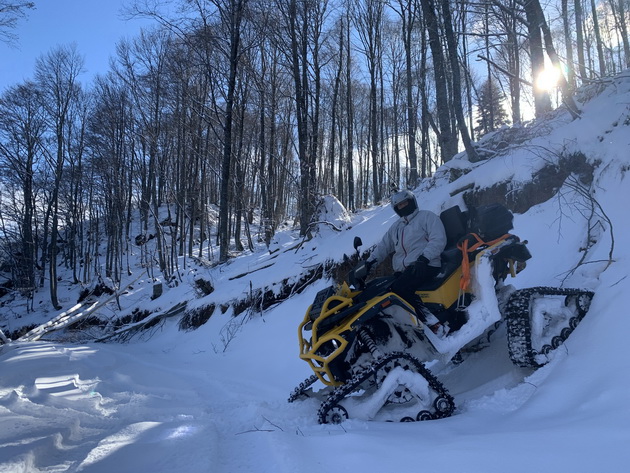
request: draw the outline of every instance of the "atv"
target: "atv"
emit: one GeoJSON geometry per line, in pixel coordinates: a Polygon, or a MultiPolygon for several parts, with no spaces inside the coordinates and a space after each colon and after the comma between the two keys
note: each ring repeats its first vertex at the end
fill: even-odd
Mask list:
{"type": "Polygon", "coordinates": [[[454,399],[432,371],[438,372],[450,364],[461,362],[466,354],[475,350],[502,322],[506,322],[510,358],[518,366],[535,368],[545,364],[553,351],[563,343],[587,312],[594,294],[588,290],[541,287],[518,290],[503,283],[508,276],[514,277],[524,269],[531,256],[526,243],[511,233],[513,215],[503,205],[493,204],[462,212],[458,205],[445,210],[440,216],[447,234],[447,245],[441,256],[442,266],[439,275],[416,291],[425,305],[418,314],[410,302],[390,290],[396,275],[368,280],[369,267],[360,256],[361,238],[355,237],[354,245],[359,262],[349,274],[348,281],[320,290],[299,326],[300,358],[306,361],[314,373],[297,387],[289,397],[289,402],[313,396],[322,400],[317,417],[320,423],[339,423],[350,417],[371,420],[421,421],[448,417],[456,410],[454,399]],[[315,392],[311,386],[320,380],[326,387],[315,392]]]}

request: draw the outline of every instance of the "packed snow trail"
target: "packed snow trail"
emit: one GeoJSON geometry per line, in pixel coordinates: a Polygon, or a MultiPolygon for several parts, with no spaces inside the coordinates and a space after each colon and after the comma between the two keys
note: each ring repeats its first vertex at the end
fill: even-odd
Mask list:
{"type": "Polygon", "coordinates": [[[3,389],[0,408],[5,411],[2,434],[3,454],[23,464],[26,471],[81,471],[123,471],[116,465],[125,464],[124,471],[165,471],[169,464],[174,469],[187,461],[189,442],[198,443],[199,451],[195,458],[199,465],[210,464],[209,450],[198,434],[204,431],[206,436],[212,436],[211,423],[204,421],[204,413],[200,411],[199,378],[191,373],[179,374],[176,367],[146,362],[144,357],[133,355],[136,347],[96,346],[58,346],[50,343],[33,344],[18,347],[2,357],[5,365],[19,366],[15,383],[3,375],[4,386],[14,386],[9,390],[3,389]],[[153,445],[160,451],[160,455],[151,455],[153,445]],[[27,438],[29,442],[21,442],[16,439],[27,438]],[[180,448],[184,441],[187,448],[180,448]]]}

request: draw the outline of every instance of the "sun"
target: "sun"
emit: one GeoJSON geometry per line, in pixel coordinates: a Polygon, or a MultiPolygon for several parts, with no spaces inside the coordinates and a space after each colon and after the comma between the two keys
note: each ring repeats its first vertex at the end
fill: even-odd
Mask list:
{"type": "Polygon", "coordinates": [[[560,75],[560,71],[555,67],[551,66],[547,66],[538,76],[536,82],[537,87],[541,90],[546,90],[548,91],[553,89],[557,86],[559,79],[560,75]]]}

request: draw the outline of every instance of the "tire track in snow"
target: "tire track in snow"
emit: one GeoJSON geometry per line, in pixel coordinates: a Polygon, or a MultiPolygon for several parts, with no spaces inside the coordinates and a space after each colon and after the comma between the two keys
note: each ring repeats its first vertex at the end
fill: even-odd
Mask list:
{"type": "MultiPolygon", "coordinates": [[[[55,344],[39,343],[17,347],[0,357],[1,362],[20,364],[19,379],[3,377],[0,389],[0,416],[4,425],[0,437],[0,471],[115,471],[108,469],[124,456],[128,471],[151,471],[135,469],[148,467],[167,472],[170,464],[174,469],[186,459],[188,450],[180,448],[184,442],[197,442],[201,444],[208,426],[204,421],[199,399],[195,389],[187,389],[189,381],[150,363],[140,363],[118,346],[115,351],[103,345],[95,347],[82,346],[57,348],[55,344]],[[128,458],[138,459],[129,463],[128,458]]],[[[202,449],[195,461],[203,472],[212,459],[202,449]]],[[[127,471],[119,466],[114,469],[119,472],[127,471]]]]}

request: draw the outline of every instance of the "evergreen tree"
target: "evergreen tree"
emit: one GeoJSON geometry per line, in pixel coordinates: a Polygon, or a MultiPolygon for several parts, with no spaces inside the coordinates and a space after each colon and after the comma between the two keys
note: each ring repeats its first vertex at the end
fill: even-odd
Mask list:
{"type": "Polygon", "coordinates": [[[508,116],[503,105],[504,96],[496,85],[494,80],[488,79],[483,84],[479,92],[478,102],[477,119],[477,127],[475,127],[475,131],[479,136],[489,132],[497,129],[504,125],[509,124],[508,116]]]}

